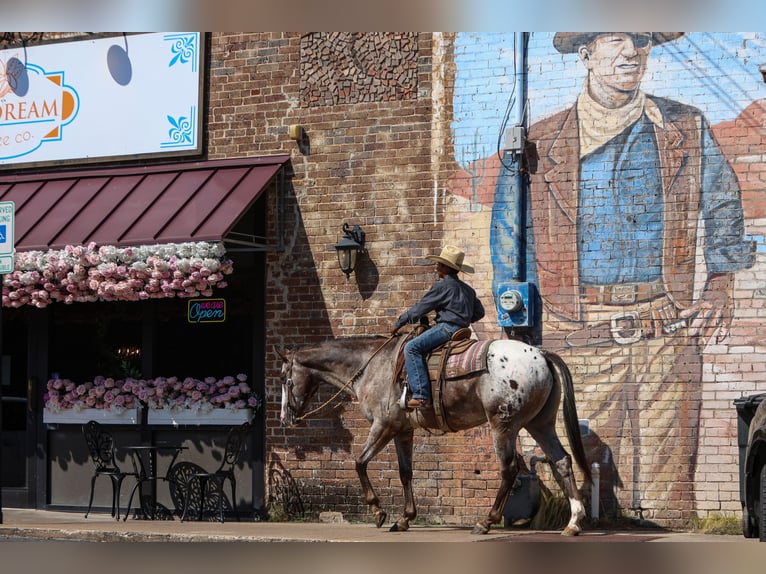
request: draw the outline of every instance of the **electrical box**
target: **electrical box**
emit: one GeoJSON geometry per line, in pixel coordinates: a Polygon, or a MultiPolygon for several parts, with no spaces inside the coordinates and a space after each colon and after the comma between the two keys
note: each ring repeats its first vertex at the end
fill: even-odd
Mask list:
{"type": "Polygon", "coordinates": [[[533,326],[534,316],[534,285],[526,282],[500,284],[495,295],[495,299],[497,308],[498,324],[502,327],[528,327],[533,326]]]}
{"type": "Polygon", "coordinates": [[[504,136],[505,141],[504,144],[504,150],[519,153],[523,152],[525,144],[525,131],[523,126],[515,126],[506,129],[504,136]]]}

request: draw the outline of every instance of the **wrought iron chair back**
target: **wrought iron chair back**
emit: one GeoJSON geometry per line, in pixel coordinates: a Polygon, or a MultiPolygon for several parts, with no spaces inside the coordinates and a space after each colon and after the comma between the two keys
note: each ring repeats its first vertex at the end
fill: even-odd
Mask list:
{"type": "Polygon", "coordinates": [[[218,469],[212,472],[193,473],[187,480],[185,502],[181,520],[185,520],[189,509],[195,498],[191,493],[199,493],[199,501],[197,517],[201,521],[203,511],[206,507],[206,503],[216,502],[220,522],[224,522],[224,509],[227,505],[223,489],[224,482],[228,479],[231,489],[231,506],[238,521],[240,520],[236,504],[236,483],[235,470],[241,459],[246,449],[252,427],[251,423],[247,422],[235,427],[231,428],[227,437],[223,458],[218,469]]]}
{"type": "Polygon", "coordinates": [[[229,430],[223,459],[219,468],[216,472],[231,473],[239,462],[246,448],[250,433],[251,423],[245,423],[229,430]]]}
{"type": "MultiPolygon", "coordinates": [[[[94,473],[91,479],[91,484],[88,508],[85,518],[90,514],[93,502],[96,479],[100,476],[106,476],[110,478],[112,486],[112,498],[111,515],[119,521],[120,513],[120,494],[122,484],[125,478],[131,476],[138,480],[139,476],[138,470],[134,467],[132,471],[125,471],[121,469],[116,460],[115,449],[115,442],[112,434],[98,422],[93,420],[83,425],[83,433],[90,456],[95,466],[94,473]]],[[[125,513],[129,513],[129,507],[125,513]]]]}

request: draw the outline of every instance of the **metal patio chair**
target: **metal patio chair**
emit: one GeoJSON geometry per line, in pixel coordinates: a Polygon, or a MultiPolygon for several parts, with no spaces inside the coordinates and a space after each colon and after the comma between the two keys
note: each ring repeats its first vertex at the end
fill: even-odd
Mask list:
{"type": "MultiPolygon", "coordinates": [[[[86,519],[91,511],[94,495],[94,490],[96,479],[101,476],[106,476],[110,479],[112,487],[112,500],[111,515],[119,521],[120,515],[120,494],[123,481],[128,477],[133,477],[138,481],[140,476],[133,460],[133,471],[122,470],[116,462],[115,451],[115,442],[111,432],[98,422],[91,420],[83,426],[83,432],[88,449],[95,468],[91,481],[88,509],[85,515],[86,519]]],[[[126,514],[131,510],[127,507],[126,514]]]]}
{"type": "Polygon", "coordinates": [[[220,522],[224,522],[224,508],[227,504],[224,492],[224,482],[229,479],[231,490],[231,507],[238,521],[240,520],[236,504],[236,487],[235,468],[239,463],[246,449],[252,424],[247,422],[230,429],[226,442],[224,455],[219,468],[212,472],[198,472],[190,475],[186,483],[184,507],[181,517],[181,521],[185,520],[189,509],[191,505],[197,505],[197,519],[201,521],[203,511],[213,503],[215,503],[218,511],[220,522]]]}

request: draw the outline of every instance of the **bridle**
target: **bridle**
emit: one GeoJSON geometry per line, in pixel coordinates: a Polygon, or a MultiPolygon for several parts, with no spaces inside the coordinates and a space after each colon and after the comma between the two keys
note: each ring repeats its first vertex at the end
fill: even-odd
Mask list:
{"type": "MultiPolygon", "coordinates": [[[[294,422],[299,422],[321,411],[345,392],[348,392],[355,397],[353,385],[358,379],[372,360],[391,340],[396,338],[398,335],[391,335],[374,351],[363,365],[353,374],[351,378],[342,385],[336,393],[317,407],[299,416],[295,416],[294,422]]],[[[294,401],[293,391],[294,383],[292,377],[293,367],[295,359],[295,353],[292,353],[287,371],[287,376],[283,384],[286,388],[287,396],[287,408],[294,412],[292,405],[294,401]]],[[[332,408],[332,411],[344,404],[339,400],[332,408]]]]}

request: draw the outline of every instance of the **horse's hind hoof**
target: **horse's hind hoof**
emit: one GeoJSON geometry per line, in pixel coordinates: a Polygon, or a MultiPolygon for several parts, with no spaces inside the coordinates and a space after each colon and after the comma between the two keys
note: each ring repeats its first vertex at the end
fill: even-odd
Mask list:
{"type": "Polygon", "coordinates": [[[390,527],[389,532],[405,532],[409,530],[409,520],[405,518],[402,518],[396,522],[390,527]]]}
{"type": "Polygon", "coordinates": [[[568,526],[561,532],[562,536],[576,536],[580,534],[580,529],[574,528],[568,526]]]}
{"type": "Polygon", "coordinates": [[[471,534],[476,535],[484,535],[488,533],[489,531],[490,530],[482,525],[476,524],[478,525],[475,525],[471,533],[471,534]]]}

